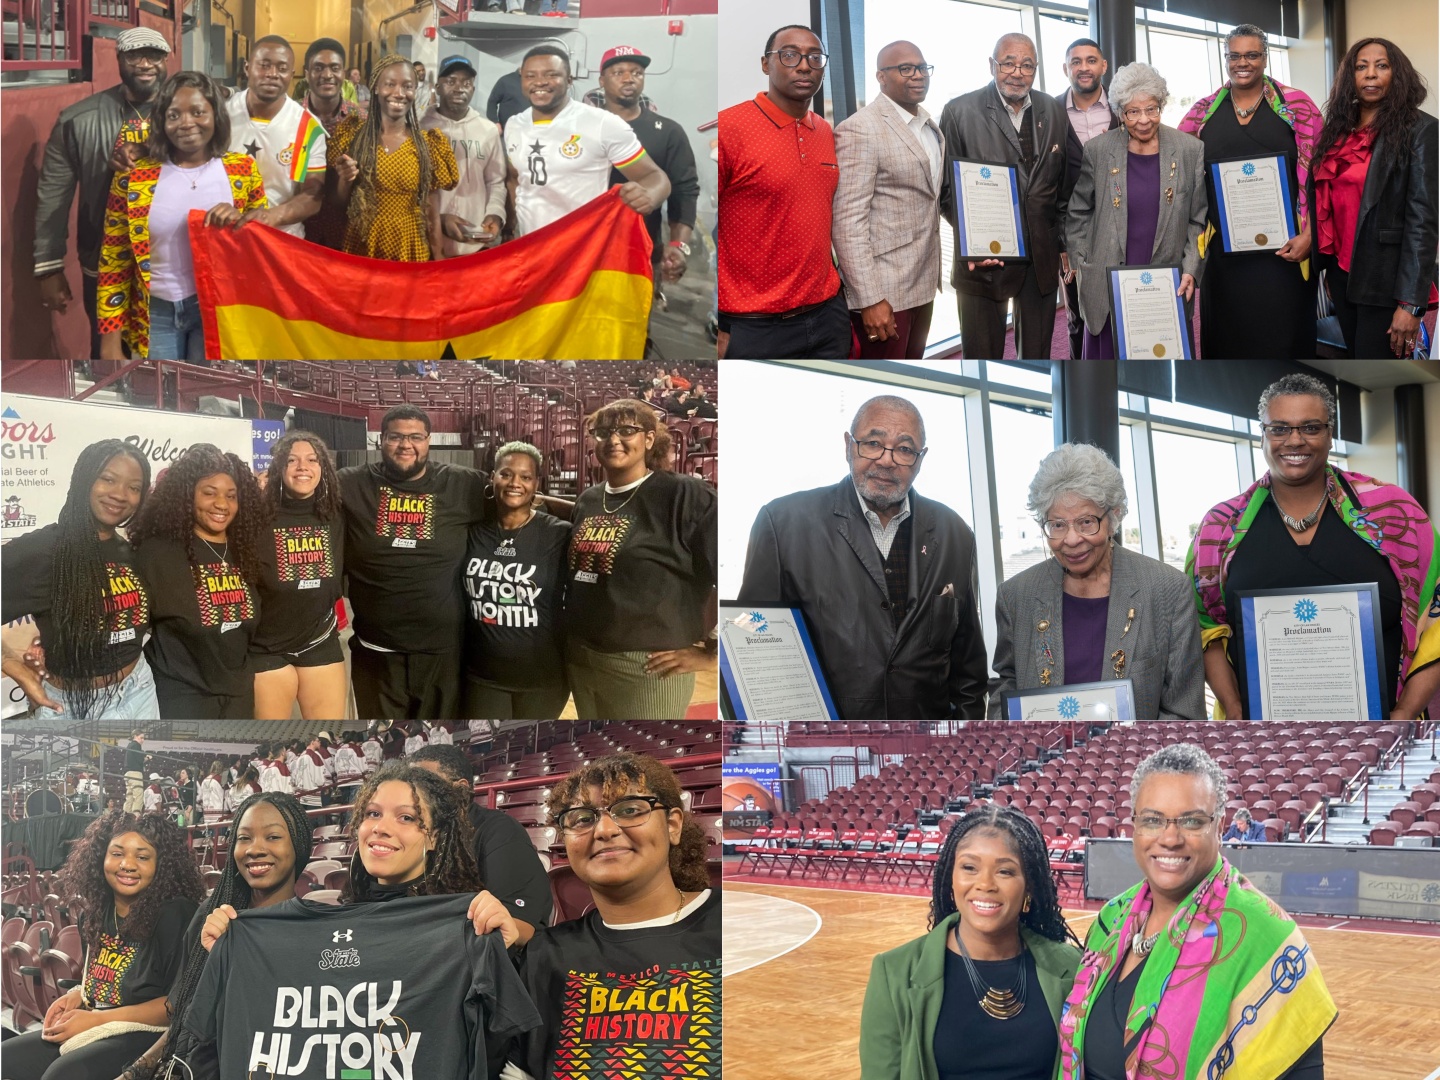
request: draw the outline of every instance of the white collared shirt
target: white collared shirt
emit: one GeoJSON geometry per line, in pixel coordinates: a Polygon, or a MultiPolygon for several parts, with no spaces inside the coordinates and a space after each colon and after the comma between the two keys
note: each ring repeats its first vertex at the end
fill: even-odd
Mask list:
{"type": "Polygon", "coordinates": [[[1026,112],[1030,109],[1032,102],[1032,94],[1028,92],[1021,110],[1017,113],[1011,107],[1010,103],[1005,98],[996,80],[994,84],[1005,114],[1018,134],[1024,121],[1026,112]]]}
{"type": "Polygon", "coordinates": [[[931,116],[922,105],[917,105],[916,112],[913,116],[887,95],[880,95],[893,111],[912,131],[929,159],[932,182],[938,190],[941,180],[942,159],[940,137],[938,129],[931,116]]]}
{"type": "Polygon", "coordinates": [[[857,487],[856,494],[863,514],[869,524],[873,539],[883,559],[888,558],[893,542],[900,526],[911,514],[910,498],[907,491],[901,510],[885,524],[881,523],[879,515],[867,506],[857,487]]]}

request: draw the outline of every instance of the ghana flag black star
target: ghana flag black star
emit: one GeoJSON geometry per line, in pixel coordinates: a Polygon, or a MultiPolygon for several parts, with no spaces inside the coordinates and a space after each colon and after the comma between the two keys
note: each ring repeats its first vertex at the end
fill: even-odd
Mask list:
{"type": "Polygon", "coordinates": [[[253,158],[257,158],[261,148],[258,141],[253,140],[249,143],[245,144],[245,150],[247,154],[253,158]]]}

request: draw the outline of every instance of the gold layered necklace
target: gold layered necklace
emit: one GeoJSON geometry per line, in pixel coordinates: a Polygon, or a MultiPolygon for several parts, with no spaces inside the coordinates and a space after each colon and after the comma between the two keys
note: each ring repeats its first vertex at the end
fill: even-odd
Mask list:
{"type": "Polygon", "coordinates": [[[953,931],[957,948],[964,962],[980,1007],[986,1014],[998,1020],[1007,1020],[1013,1018],[1023,1011],[1026,1003],[1026,965],[1024,961],[1025,949],[1022,939],[1021,951],[1016,958],[1019,963],[1019,974],[1015,989],[998,990],[985,984],[961,940],[958,922],[953,931]]]}

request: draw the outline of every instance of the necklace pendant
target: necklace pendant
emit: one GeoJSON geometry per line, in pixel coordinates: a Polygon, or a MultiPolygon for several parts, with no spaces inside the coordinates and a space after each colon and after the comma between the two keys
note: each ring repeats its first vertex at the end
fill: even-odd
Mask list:
{"type": "Polygon", "coordinates": [[[980,999],[979,1003],[983,1011],[993,1018],[1000,1020],[1007,1020],[1013,1018],[1023,1010],[1024,1002],[1017,1000],[1015,994],[1011,990],[999,991],[989,987],[984,997],[980,999]]]}

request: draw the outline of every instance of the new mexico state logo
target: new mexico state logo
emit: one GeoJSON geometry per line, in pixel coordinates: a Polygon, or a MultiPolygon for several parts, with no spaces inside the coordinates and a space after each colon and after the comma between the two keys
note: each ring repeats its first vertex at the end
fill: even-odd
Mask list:
{"type": "Polygon", "coordinates": [[[283,582],[313,579],[326,579],[335,577],[334,563],[329,541],[329,530],[322,526],[292,526],[275,529],[275,538],[278,579],[283,582]]]}
{"type": "Polygon", "coordinates": [[[433,540],[435,512],[433,493],[409,493],[396,491],[385,484],[379,487],[377,515],[377,535],[384,537],[433,540]]]}

